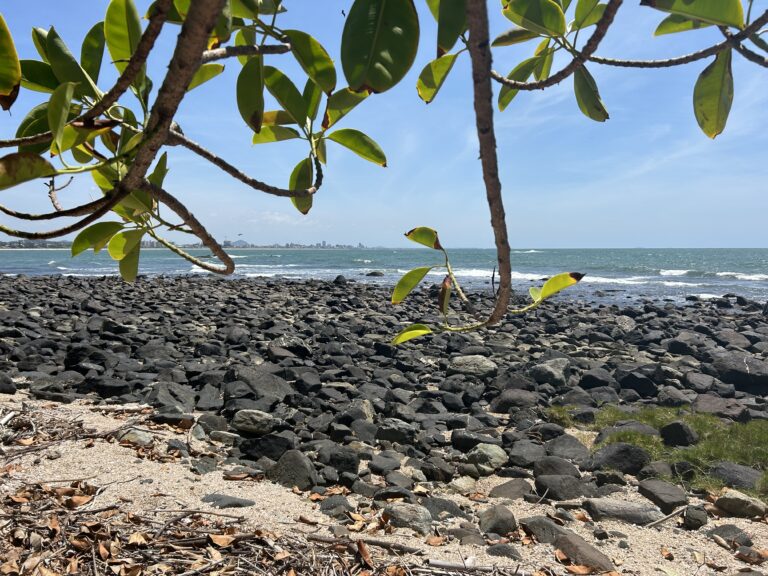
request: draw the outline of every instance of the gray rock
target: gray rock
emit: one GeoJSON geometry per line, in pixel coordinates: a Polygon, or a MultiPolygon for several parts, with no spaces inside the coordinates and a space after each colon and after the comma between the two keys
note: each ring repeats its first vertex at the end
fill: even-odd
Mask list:
{"type": "Polygon", "coordinates": [[[498,371],[498,367],[496,363],[486,357],[478,355],[469,355],[467,356],[460,356],[453,358],[449,364],[447,371],[447,375],[458,374],[479,378],[481,379],[495,376],[498,371]]]}
{"type": "Polygon", "coordinates": [[[466,519],[469,518],[468,514],[461,509],[457,504],[450,500],[436,497],[422,498],[421,503],[430,513],[434,520],[442,520],[447,517],[454,517],[466,519]]]}
{"type": "Polygon", "coordinates": [[[420,505],[404,503],[393,503],[384,508],[383,514],[391,525],[400,528],[409,528],[423,535],[429,534],[431,528],[432,516],[428,509],[420,505]]]}
{"type": "Polygon", "coordinates": [[[713,394],[699,394],[692,404],[693,411],[701,413],[712,414],[724,418],[728,418],[737,421],[745,421],[749,419],[749,410],[739,400],[733,399],[722,398],[713,394]]]}
{"type": "Polygon", "coordinates": [[[232,427],[240,432],[257,435],[265,435],[271,432],[281,424],[280,420],[265,412],[259,410],[247,409],[243,409],[235,413],[231,422],[232,427]]]}
{"type": "Polygon", "coordinates": [[[712,529],[707,532],[707,535],[711,537],[718,536],[726,541],[731,547],[734,544],[741,546],[752,546],[753,542],[747,533],[745,532],[737,526],[732,524],[723,524],[712,529]]]}
{"type": "Polygon", "coordinates": [[[662,512],[666,514],[670,513],[680,506],[687,504],[688,500],[685,491],[674,485],[659,479],[648,479],[640,482],[638,487],[639,493],[646,497],[660,508],[662,512]]]}
{"type": "Polygon", "coordinates": [[[575,437],[569,434],[563,434],[545,443],[544,445],[548,455],[557,457],[574,462],[579,463],[586,461],[590,453],[587,447],[575,437]]]}
{"type": "Polygon", "coordinates": [[[762,476],[761,472],[753,468],[735,463],[723,461],[716,464],[710,468],[709,474],[723,481],[726,486],[736,488],[755,489],[762,476]]]}
{"type": "Polygon", "coordinates": [[[636,475],[644,466],[650,462],[650,456],[643,448],[627,443],[618,442],[610,444],[599,449],[593,456],[592,465],[593,469],[614,469],[629,474],[636,475]]]}
{"type": "Polygon", "coordinates": [[[764,517],[768,512],[768,506],[763,502],[733,489],[727,489],[715,500],[715,505],[722,510],[733,516],[749,518],[752,517],[764,517]]]}
{"type": "Polygon", "coordinates": [[[682,421],[674,421],[660,428],[660,434],[665,445],[670,446],[690,446],[696,444],[699,440],[698,435],[688,424],[682,421]]]}
{"type": "Polygon", "coordinates": [[[489,492],[489,496],[493,498],[504,498],[512,500],[521,499],[527,494],[532,493],[532,488],[529,482],[521,478],[516,478],[496,486],[489,492]]]}
{"type": "Polygon", "coordinates": [[[584,501],[583,506],[594,520],[609,519],[616,519],[639,525],[645,525],[663,517],[664,515],[657,507],[650,504],[637,503],[605,498],[599,498],[597,499],[588,499],[584,501]]]}
{"type": "Polygon", "coordinates": [[[289,450],[284,453],[273,467],[268,470],[267,474],[267,478],[289,488],[295,486],[302,490],[307,490],[318,484],[318,477],[313,464],[306,455],[297,450],[289,450]]]}
{"type": "Polygon", "coordinates": [[[533,471],[535,477],[547,475],[563,475],[572,476],[579,479],[581,475],[576,467],[565,459],[554,456],[546,456],[534,462],[533,471]]]}
{"type": "Polygon", "coordinates": [[[688,505],[683,514],[683,527],[689,530],[697,530],[707,524],[708,520],[708,515],[705,509],[700,506],[688,505]]]}
{"type": "Polygon", "coordinates": [[[567,383],[570,372],[570,361],[566,358],[552,358],[532,367],[530,374],[539,384],[550,384],[558,388],[564,387],[567,383]]]}
{"type": "MultiPolygon", "coordinates": [[[[570,475],[543,475],[535,478],[536,490],[539,496],[554,500],[569,500],[581,497],[586,495],[587,487],[581,480],[570,475]]],[[[588,495],[595,495],[594,493],[588,495]]]]}
{"type": "Polygon", "coordinates": [[[563,551],[573,564],[589,566],[600,571],[612,571],[614,567],[613,563],[608,557],[591,545],[578,535],[570,532],[560,536],[554,541],[554,548],[563,551]]]}
{"type": "Polygon", "coordinates": [[[716,356],[712,364],[723,382],[733,384],[737,390],[754,394],[764,394],[768,386],[768,363],[751,354],[740,352],[727,352],[716,356]]]}
{"type": "Polygon", "coordinates": [[[145,431],[132,428],[130,428],[117,435],[118,442],[130,444],[141,447],[150,447],[153,445],[154,441],[153,435],[145,431]]]}
{"type": "Polygon", "coordinates": [[[500,543],[489,546],[486,550],[486,553],[491,556],[504,557],[516,560],[522,560],[522,556],[514,545],[506,543],[500,543]]]}
{"type": "Polygon", "coordinates": [[[486,474],[490,474],[505,464],[509,459],[506,452],[499,446],[492,444],[479,444],[471,450],[467,456],[467,461],[472,464],[476,465],[480,471],[486,474]]]}
{"type": "Polygon", "coordinates": [[[534,536],[537,541],[541,543],[552,543],[560,536],[568,534],[570,531],[562,527],[546,516],[534,516],[522,519],[519,522],[525,532],[530,535],[534,536]]]}
{"type": "Polygon", "coordinates": [[[202,501],[209,504],[214,507],[219,508],[240,508],[253,506],[256,502],[252,500],[217,493],[212,493],[203,497],[202,501]]]}
{"type": "Polygon", "coordinates": [[[530,467],[538,460],[546,456],[546,451],[545,447],[529,440],[520,440],[515,442],[509,453],[509,463],[513,465],[524,467],[530,467]]]}
{"type": "Polygon", "coordinates": [[[498,505],[494,505],[481,510],[478,515],[480,529],[484,533],[491,533],[503,536],[513,531],[517,528],[517,523],[513,514],[506,506],[498,505]]]}
{"type": "Polygon", "coordinates": [[[516,389],[506,389],[498,396],[491,401],[490,408],[492,412],[501,413],[509,413],[524,408],[532,408],[538,405],[542,397],[538,393],[526,390],[516,389]]]}

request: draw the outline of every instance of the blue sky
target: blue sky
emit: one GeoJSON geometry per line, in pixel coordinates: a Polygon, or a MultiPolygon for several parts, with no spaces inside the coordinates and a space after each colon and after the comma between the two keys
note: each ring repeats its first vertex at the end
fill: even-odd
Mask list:
{"type": "MultiPolygon", "coordinates": [[[[692,86],[709,60],[667,70],[629,70],[590,65],[611,119],[597,124],[581,115],[573,96],[572,79],[543,92],[520,93],[504,113],[496,113],[498,150],[511,244],[515,247],[768,247],[768,177],[768,72],[734,55],[735,98],[726,131],[712,142],[698,128],[692,110],[692,86]]],[[[300,215],[287,200],[253,191],[188,152],[171,147],[166,187],[189,206],[220,240],[242,238],[257,244],[315,241],[405,247],[404,232],[420,224],[437,228],[446,247],[491,247],[493,243],[477,151],[468,55],[463,53],[435,102],[427,106],[416,96],[415,83],[420,70],[435,54],[436,28],[423,0],[415,0],[421,16],[421,47],[412,70],[398,86],[359,105],[338,126],[361,129],[374,138],[387,153],[388,168],[380,168],[329,142],[325,182],[308,217],[300,215]]],[[[306,153],[304,141],[252,146],[249,131],[237,112],[234,88],[240,65],[228,60],[224,74],[189,94],[177,118],[186,134],[262,181],[286,187],[291,169],[306,153]]],[[[599,55],[626,58],[660,58],[682,54],[721,41],[716,29],[653,38],[652,32],[664,14],[626,2],[598,51],[599,55]]],[[[54,25],[75,54],[88,27],[104,17],[107,1],[59,2],[55,1],[3,2],[2,9],[22,58],[37,58],[30,35],[31,27],[54,25]]],[[[284,0],[289,11],[277,20],[282,28],[300,28],[314,35],[335,58],[342,86],[338,41],[351,0],[284,0]]],[[[37,182],[3,193],[2,202],[21,211],[48,211],[45,188],[37,182]]],[[[23,91],[11,114],[0,113],[0,138],[12,137],[19,120],[46,95],[23,91]]],[[[167,25],[150,64],[150,74],[158,86],[178,28],[167,25]]],[[[494,49],[494,68],[505,74],[536,48],[532,41],[519,47],[494,49]]],[[[65,206],[97,197],[100,193],[87,175],[59,195],[65,206]]],[[[301,87],[305,78],[290,55],[269,56],[268,63],[285,71],[301,87]]],[[[511,26],[491,0],[492,37],[511,26]]],[[[116,76],[106,56],[102,70],[101,89],[116,76]]],[[[754,12],[768,7],[768,0],[756,0],[754,12]]],[[[142,14],[150,2],[136,1],[142,14]]],[[[555,60],[554,71],[565,61],[555,60]]]]}

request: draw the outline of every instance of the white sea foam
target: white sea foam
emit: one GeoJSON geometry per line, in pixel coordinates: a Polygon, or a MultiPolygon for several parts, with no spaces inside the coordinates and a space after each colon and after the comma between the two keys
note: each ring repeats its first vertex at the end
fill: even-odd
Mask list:
{"type": "Polygon", "coordinates": [[[517,254],[528,254],[537,253],[541,253],[544,251],[540,250],[531,249],[529,250],[513,250],[512,253],[517,254]]]}
{"type": "Polygon", "coordinates": [[[691,270],[669,269],[667,270],[663,269],[658,273],[662,276],[683,276],[687,274],[691,270]]]}
{"type": "Polygon", "coordinates": [[[57,262],[54,260],[52,260],[48,262],[48,264],[49,266],[54,264],[57,262]]]}
{"type": "Polygon", "coordinates": [[[356,262],[368,264],[373,262],[372,260],[368,259],[355,259],[352,261],[356,262]]]}
{"type": "Polygon", "coordinates": [[[668,287],[695,287],[702,286],[705,284],[673,281],[662,281],[661,284],[668,287]]]}
{"type": "Polygon", "coordinates": [[[647,277],[614,278],[587,275],[580,281],[583,283],[610,284],[633,285],[639,285],[648,284],[649,282],[647,277]]]}
{"type": "Polygon", "coordinates": [[[719,272],[715,274],[719,277],[734,278],[734,279],[748,281],[768,281],[768,274],[760,274],[762,273],[751,274],[736,272],[719,272]]]}
{"type": "Polygon", "coordinates": [[[696,294],[696,296],[702,299],[711,299],[720,298],[720,296],[715,294],[707,293],[698,293],[700,294],[696,294]]]}
{"type": "Polygon", "coordinates": [[[242,259],[247,258],[250,256],[246,255],[230,255],[230,258],[233,259],[242,259]]]}

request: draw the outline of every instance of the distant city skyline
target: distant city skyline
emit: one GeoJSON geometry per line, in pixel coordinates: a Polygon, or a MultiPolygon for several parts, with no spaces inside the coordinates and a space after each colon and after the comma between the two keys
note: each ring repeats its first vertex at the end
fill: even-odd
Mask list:
{"type": "MultiPolygon", "coordinates": [[[[713,141],[703,136],[696,123],[691,105],[694,82],[710,59],[667,70],[629,70],[589,65],[611,117],[603,125],[589,120],[577,108],[570,79],[549,90],[520,93],[503,114],[496,111],[498,150],[510,239],[513,248],[694,247],[768,247],[768,182],[764,152],[768,149],[768,72],[733,54],[735,96],[726,131],[713,141]]],[[[437,99],[427,107],[417,96],[414,84],[423,66],[434,57],[436,28],[425,2],[416,2],[421,22],[421,46],[415,64],[403,82],[385,94],[371,96],[341,121],[340,127],[361,129],[378,142],[387,155],[387,168],[378,167],[329,142],[323,185],[308,216],[299,215],[288,200],[254,192],[180,147],[169,147],[168,190],[184,201],[217,239],[235,241],[238,233],[258,245],[328,242],[334,244],[412,247],[402,234],[416,225],[436,228],[445,247],[493,247],[493,240],[480,169],[473,114],[469,59],[463,53],[437,99]]],[[[176,118],[186,134],[260,180],[286,187],[291,169],[307,153],[301,140],[253,146],[250,132],[237,111],[235,93],[239,62],[231,59],[222,75],[189,93],[176,118]]],[[[645,59],[661,58],[687,53],[723,40],[716,27],[653,38],[653,30],[664,17],[660,11],[625,3],[597,53],[603,56],[645,59]]],[[[76,55],[86,31],[103,16],[107,2],[65,2],[66,10],[33,10],[34,3],[5,2],[2,8],[22,59],[38,58],[30,36],[31,27],[53,25],[76,55]]],[[[333,3],[286,0],[288,12],[277,19],[282,28],[303,28],[317,37],[336,61],[340,88],[344,82],[339,57],[339,38],[351,0],[333,3]]],[[[42,181],[3,191],[2,204],[27,213],[51,209],[42,181]]],[[[23,90],[11,114],[0,114],[0,138],[11,137],[26,112],[49,96],[23,90]]],[[[167,25],[158,42],[158,50],[149,61],[149,74],[159,87],[178,27],[167,25]]],[[[535,42],[494,50],[494,69],[505,74],[535,49],[535,42]]],[[[80,176],[58,196],[65,207],[100,196],[90,177],[80,176]]],[[[289,53],[268,58],[301,86],[305,77],[289,53]]],[[[492,37],[511,27],[495,2],[489,2],[492,37]]],[[[99,85],[106,89],[116,76],[106,55],[99,85]]],[[[34,231],[53,227],[50,222],[22,223],[34,231]]],[[[20,223],[0,214],[0,223],[21,227],[20,223]]],[[[188,243],[188,235],[168,234],[172,240],[188,243]]],[[[562,67],[566,59],[558,53],[552,70],[562,67]]],[[[150,1],[136,0],[143,15],[150,1]]]]}

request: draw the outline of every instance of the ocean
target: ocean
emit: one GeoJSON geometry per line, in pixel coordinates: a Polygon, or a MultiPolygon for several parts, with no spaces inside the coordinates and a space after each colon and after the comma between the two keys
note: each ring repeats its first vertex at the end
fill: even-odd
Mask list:
{"type": "MultiPolygon", "coordinates": [[[[688,296],[711,298],[731,293],[762,302],[768,301],[768,249],[525,249],[512,251],[513,289],[525,293],[531,285],[539,285],[544,278],[559,272],[574,271],[587,274],[581,283],[563,293],[563,297],[600,302],[617,302],[640,299],[683,301],[688,296]]],[[[294,279],[332,279],[341,274],[352,280],[392,286],[402,274],[414,267],[441,264],[439,254],[431,250],[374,248],[368,249],[235,249],[229,250],[237,265],[235,277],[264,277],[294,279]],[[384,275],[368,276],[373,271],[384,275]]],[[[0,274],[91,276],[117,275],[117,265],[104,250],[95,256],[91,251],[72,258],[68,250],[0,250],[0,274]]],[[[454,249],[449,251],[456,275],[463,287],[476,290],[490,290],[496,251],[488,249],[454,249]]],[[[189,274],[204,275],[208,273],[167,251],[146,249],[141,252],[140,273],[148,276],[189,274]]],[[[425,281],[437,283],[446,275],[443,269],[434,269],[425,281]]],[[[208,252],[194,249],[193,254],[200,256],[208,252]]]]}

